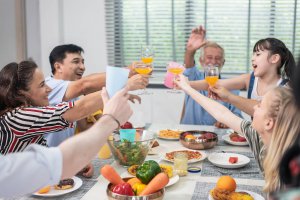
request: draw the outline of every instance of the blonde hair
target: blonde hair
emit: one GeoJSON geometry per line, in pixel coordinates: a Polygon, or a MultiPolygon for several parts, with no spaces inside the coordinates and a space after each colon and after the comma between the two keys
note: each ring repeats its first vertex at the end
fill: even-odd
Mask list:
{"type": "Polygon", "coordinates": [[[291,90],[281,87],[277,87],[272,92],[272,99],[268,107],[268,116],[275,120],[275,125],[273,129],[269,146],[267,147],[267,151],[266,156],[263,163],[265,175],[265,179],[266,183],[264,189],[264,191],[269,193],[278,190],[283,186],[280,185],[279,170],[279,165],[283,155],[286,151],[293,143],[296,139],[297,136],[300,131],[300,113],[296,106],[295,100],[291,90]]]}
{"type": "Polygon", "coordinates": [[[225,58],[225,53],[223,48],[217,43],[212,41],[207,41],[205,45],[201,48],[200,55],[201,58],[204,59],[204,52],[206,48],[210,47],[215,48],[219,48],[221,50],[223,62],[225,58]]]}

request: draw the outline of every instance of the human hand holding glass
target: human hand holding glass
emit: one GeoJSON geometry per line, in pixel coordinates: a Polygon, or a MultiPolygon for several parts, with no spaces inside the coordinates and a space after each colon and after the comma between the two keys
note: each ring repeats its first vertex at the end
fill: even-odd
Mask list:
{"type": "Polygon", "coordinates": [[[184,67],[184,66],[178,63],[174,62],[169,62],[167,66],[167,71],[171,73],[173,76],[173,90],[168,92],[175,93],[180,93],[180,91],[176,90],[176,84],[174,82],[178,76],[178,75],[182,74],[185,68],[184,67]]]}
{"type": "MultiPolygon", "coordinates": [[[[140,62],[135,62],[133,65],[134,69],[138,74],[143,75],[147,75],[151,73],[153,69],[153,67],[152,63],[146,63],[139,61],[140,62]]],[[[144,95],[151,94],[146,91],[146,89],[144,89],[142,93],[138,94],[140,95],[144,95]]]]}

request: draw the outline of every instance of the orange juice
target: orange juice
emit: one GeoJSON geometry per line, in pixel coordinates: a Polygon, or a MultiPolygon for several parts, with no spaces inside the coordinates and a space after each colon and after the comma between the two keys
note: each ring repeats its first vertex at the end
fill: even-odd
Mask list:
{"type": "Polygon", "coordinates": [[[150,73],[152,70],[152,68],[150,67],[141,67],[143,68],[136,67],[135,70],[137,73],[145,75],[150,73]]]}
{"type": "Polygon", "coordinates": [[[207,83],[211,86],[214,86],[218,80],[218,76],[206,76],[205,79],[207,83]]]}
{"type": "Polygon", "coordinates": [[[141,59],[143,63],[152,63],[153,61],[153,57],[142,57],[141,59]]]}
{"type": "Polygon", "coordinates": [[[100,159],[107,159],[111,157],[111,152],[109,147],[107,143],[105,143],[98,153],[99,160],[100,159]]]}
{"type": "Polygon", "coordinates": [[[173,74],[178,75],[182,73],[183,72],[183,68],[170,68],[167,70],[173,74]]]}

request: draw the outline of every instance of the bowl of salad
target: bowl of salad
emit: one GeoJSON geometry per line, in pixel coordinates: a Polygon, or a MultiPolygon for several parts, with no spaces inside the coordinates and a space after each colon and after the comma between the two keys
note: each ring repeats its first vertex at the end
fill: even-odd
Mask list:
{"type": "Polygon", "coordinates": [[[130,141],[125,139],[122,139],[121,140],[119,130],[112,134],[114,135],[108,139],[108,144],[114,158],[120,165],[125,166],[140,165],[144,162],[149,151],[154,142],[156,135],[154,132],[144,130],[142,131],[136,131],[135,135],[135,139],[134,141],[130,141]]]}

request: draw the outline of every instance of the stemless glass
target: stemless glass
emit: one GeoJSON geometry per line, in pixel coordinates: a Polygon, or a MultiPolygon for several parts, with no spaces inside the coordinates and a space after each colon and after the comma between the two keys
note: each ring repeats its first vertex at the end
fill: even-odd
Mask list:
{"type": "Polygon", "coordinates": [[[141,48],[141,61],[146,64],[150,64],[153,63],[154,57],[154,50],[151,45],[142,45],[141,48]]]}
{"type": "Polygon", "coordinates": [[[170,91],[167,92],[174,93],[182,93],[178,90],[176,90],[174,81],[178,76],[178,75],[183,73],[184,69],[185,69],[184,66],[178,63],[174,62],[169,62],[171,63],[168,63],[167,67],[167,71],[171,73],[173,76],[173,89],[170,91]]]}
{"type": "MultiPolygon", "coordinates": [[[[147,75],[151,73],[153,69],[153,67],[152,63],[137,62],[136,61],[133,65],[135,71],[139,74],[143,75],[147,75]]],[[[151,93],[146,91],[146,89],[143,89],[143,91],[137,95],[148,95],[153,93],[151,93]]]]}

